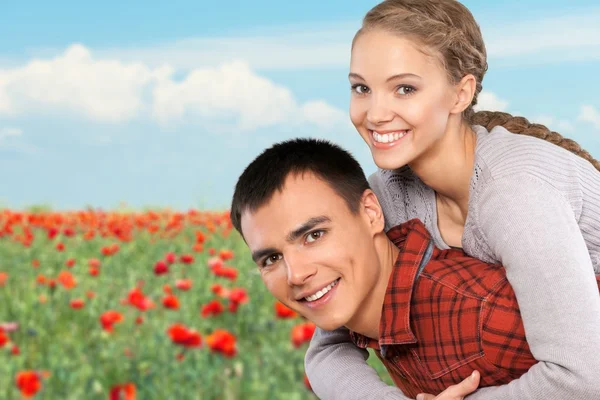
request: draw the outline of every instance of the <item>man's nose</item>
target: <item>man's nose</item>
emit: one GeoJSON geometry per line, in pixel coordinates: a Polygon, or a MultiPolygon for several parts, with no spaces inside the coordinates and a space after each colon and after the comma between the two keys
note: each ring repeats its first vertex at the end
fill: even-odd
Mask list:
{"type": "Polygon", "coordinates": [[[300,286],[306,284],[309,279],[316,274],[317,269],[315,265],[299,256],[289,255],[285,260],[287,268],[287,272],[288,284],[291,286],[300,286]]]}

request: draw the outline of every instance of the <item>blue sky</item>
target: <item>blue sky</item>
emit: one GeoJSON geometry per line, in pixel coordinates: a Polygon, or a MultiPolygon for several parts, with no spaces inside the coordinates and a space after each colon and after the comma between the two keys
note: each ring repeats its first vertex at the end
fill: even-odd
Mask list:
{"type": "MultiPolygon", "coordinates": [[[[354,153],[369,174],[375,169],[367,149],[349,123],[347,114],[349,93],[347,77],[350,41],[364,14],[376,1],[315,1],[291,2],[264,0],[230,2],[182,1],[160,2],[41,2],[25,1],[0,4],[0,206],[23,208],[35,204],[48,204],[57,209],[75,209],[88,206],[112,208],[125,201],[130,207],[167,206],[183,210],[192,207],[226,209],[238,174],[251,159],[273,142],[297,136],[324,137],[335,141],[354,153]]],[[[600,6],[596,1],[508,1],[501,2],[465,1],[481,25],[489,55],[489,70],[483,82],[482,107],[524,115],[580,142],[595,158],[600,156],[600,6]]]]}

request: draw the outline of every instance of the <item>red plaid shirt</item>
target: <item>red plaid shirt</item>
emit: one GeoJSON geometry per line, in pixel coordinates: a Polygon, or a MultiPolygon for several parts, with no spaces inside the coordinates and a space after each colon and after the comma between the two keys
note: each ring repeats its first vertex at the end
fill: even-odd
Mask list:
{"type": "Polygon", "coordinates": [[[430,235],[420,220],[414,219],[390,230],[386,235],[401,250],[389,280],[382,310],[379,342],[351,331],[352,341],[361,348],[373,348],[386,367],[396,385],[408,396],[413,398],[420,393],[438,394],[449,386],[460,382],[477,369],[481,374],[480,387],[502,385],[518,378],[537,362],[531,353],[526,338],[516,298],[501,265],[484,263],[456,249],[442,250],[436,248],[430,235]]]}

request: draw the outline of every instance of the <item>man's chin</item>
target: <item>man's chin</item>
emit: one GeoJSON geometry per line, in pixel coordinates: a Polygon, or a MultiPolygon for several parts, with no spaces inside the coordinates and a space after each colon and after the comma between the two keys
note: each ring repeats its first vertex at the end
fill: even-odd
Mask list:
{"type": "Polygon", "coordinates": [[[332,321],[311,321],[318,327],[323,330],[328,331],[332,331],[345,326],[346,325],[342,322],[332,321]]]}

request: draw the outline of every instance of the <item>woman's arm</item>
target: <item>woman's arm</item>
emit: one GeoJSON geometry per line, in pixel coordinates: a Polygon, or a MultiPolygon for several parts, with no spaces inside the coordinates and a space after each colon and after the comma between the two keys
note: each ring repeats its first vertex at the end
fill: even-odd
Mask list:
{"type": "Polygon", "coordinates": [[[520,308],[527,339],[532,353],[539,362],[520,378],[506,385],[480,389],[467,400],[524,399],[554,400],[573,399],[600,399],[600,298],[591,260],[579,226],[570,205],[561,193],[542,180],[524,173],[517,177],[503,177],[491,183],[475,201],[480,202],[475,217],[484,240],[506,268],[507,277],[513,288],[520,308]]]}
{"type": "Polygon", "coordinates": [[[381,400],[409,400],[397,387],[389,386],[382,381],[375,370],[368,365],[366,361],[369,355],[366,350],[356,347],[351,341],[348,329],[340,328],[334,331],[324,331],[317,328],[308,348],[305,358],[305,370],[313,390],[320,399],[329,400],[381,400]]]}

